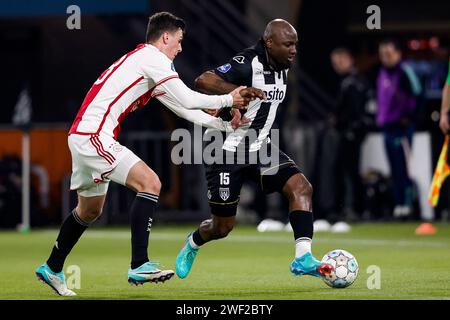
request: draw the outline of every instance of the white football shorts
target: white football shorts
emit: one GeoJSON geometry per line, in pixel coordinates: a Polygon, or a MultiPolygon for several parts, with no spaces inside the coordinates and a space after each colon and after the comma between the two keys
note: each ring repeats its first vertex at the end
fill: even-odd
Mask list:
{"type": "Polygon", "coordinates": [[[85,197],[92,197],[106,194],[110,180],[125,186],[127,177],[130,170],[141,159],[130,150],[115,140],[111,137],[104,135],[85,135],[71,134],[68,138],[68,144],[72,158],[72,171],[70,189],[76,190],[79,195],[85,197]]]}

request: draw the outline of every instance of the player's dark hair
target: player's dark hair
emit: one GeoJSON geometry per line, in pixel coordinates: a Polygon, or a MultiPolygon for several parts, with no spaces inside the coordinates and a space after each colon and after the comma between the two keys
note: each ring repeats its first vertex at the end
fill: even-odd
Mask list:
{"type": "Polygon", "coordinates": [[[183,20],[168,12],[159,12],[149,17],[146,34],[146,42],[153,42],[158,40],[164,32],[168,32],[172,33],[180,29],[184,32],[185,30],[185,23],[183,20]]]}
{"type": "Polygon", "coordinates": [[[397,40],[391,38],[388,38],[381,40],[379,44],[379,47],[387,45],[391,45],[395,48],[394,49],[398,51],[402,51],[402,48],[400,44],[397,40]]]}

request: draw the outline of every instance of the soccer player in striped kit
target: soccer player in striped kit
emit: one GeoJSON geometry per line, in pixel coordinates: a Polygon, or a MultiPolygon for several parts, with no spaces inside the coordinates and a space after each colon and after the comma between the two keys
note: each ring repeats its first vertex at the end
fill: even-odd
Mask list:
{"type": "MultiPolygon", "coordinates": [[[[185,244],[176,258],[176,273],[181,278],[187,277],[190,271],[201,246],[210,241],[226,237],[234,227],[241,188],[244,181],[250,180],[256,182],[265,193],[279,192],[289,201],[289,219],[293,230],[295,243],[295,256],[289,268],[293,275],[308,275],[319,277],[329,274],[333,267],[314,258],[311,251],[313,233],[312,186],[293,160],[271,143],[269,135],[276,116],[277,109],[286,96],[287,84],[287,73],[296,55],[298,39],[296,29],[285,20],[276,19],[268,23],[262,38],[256,45],[239,53],[228,62],[212,71],[205,72],[195,81],[198,89],[211,94],[219,94],[230,92],[240,85],[245,85],[262,90],[265,94],[265,99],[258,99],[250,103],[244,115],[250,121],[248,127],[240,127],[225,138],[222,148],[224,161],[205,164],[206,177],[208,185],[208,198],[211,211],[211,218],[202,222],[198,228],[187,237],[185,244]],[[236,161],[231,164],[227,161],[234,158],[246,159],[245,163],[236,161]],[[278,161],[267,161],[267,154],[278,161]],[[252,157],[258,161],[251,161],[252,157]]],[[[218,117],[228,114],[223,112],[218,117]]]]}
{"type": "Polygon", "coordinates": [[[68,143],[72,157],[71,189],[78,192],[78,205],[63,223],[49,258],[44,264],[37,268],[36,273],[39,280],[47,284],[60,295],[69,296],[77,295],[67,287],[63,270],[64,261],[83,233],[101,214],[110,180],[128,187],[137,193],[130,210],[132,255],[130,268],[128,272],[128,282],[136,285],[148,282],[162,282],[171,278],[175,273],[171,270],[160,270],[157,263],[148,260],[148,242],[154,211],[157,204],[161,187],[161,183],[156,173],[131,151],[117,141],[121,121],[130,113],[142,107],[152,98],[156,98],[176,114],[197,124],[223,131],[233,131],[231,124],[197,109],[216,109],[225,107],[244,108],[252,98],[251,88],[240,87],[228,94],[220,95],[205,95],[191,90],[180,80],[173,64],[173,60],[182,49],[181,44],[185,28],[185,24],[183,20],[167,12],[161,12],[151,16],[147,27],[146,42],[120,58],[101,74],[87,94],[69,132],[68,143]]]}

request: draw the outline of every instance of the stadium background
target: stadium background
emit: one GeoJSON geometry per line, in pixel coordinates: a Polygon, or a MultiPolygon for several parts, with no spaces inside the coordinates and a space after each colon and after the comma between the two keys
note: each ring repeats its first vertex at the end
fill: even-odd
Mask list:
{"type": "MultiPolygon", "coordinates": [[[[413,158],[417,182],[422,198],[418,198],[411,221],[395,221],[392,216],[392,200],[384,194],[365,203],[368,214],[348,219],[353,229],[349,234],[315,233],[313,250],[318,258],[336,246],[343,247],[356,255],[360,266],[360,276],[356,283],[344,291],[332,291],[322,283],[310,278],[293,281],[287,267],[292,258],[293,244],[291,232],[259,234],[254,227],[263,217],[286,220],[285,205],[278,195],[270,195],[264,203],[253,185],[244,186],[238,217],[239,225],[227,239],[206,246],[191,275],[185,280],[176,279],[157,288],[127,288],[124,280],[129,254],[128,208],[134,195],[122,186],[111,184],[103,216],[81,239],[66,263],[75,264],[83,270],[82,286],[78,297],[83,299],[448,299],[449,286],[448,271],[449,266],[448,187],[444,185],[440,204],[435,210],[423,201],[444,139],[438,127],[441,92],[447,72],[450,41],[450,3],[446,1],[396,1],[228,0],[146,0],[50,1],[5,0],[0,2],[0,56],[2,63],[0,129],[0,255],[5,263],[0,264],[3,279],[0,288],[0,299],[50,299],[55,297],[49,290],[38,287],[32,272],[45,258],[57,234],[57,228],[75,204],[77,194],[68,192],[71,163],[67,142],[67,131],[86,93],[99,74],[119,57],[143,41],[148,16],[157,11],[170,11],[186,20],[187,30],[182,53],[175,61],[176,70],[190,87],[201,72],[219,65],[258,39],[269,20],[281,17],[291,22],[299,32],[298,58],[289,75],[288,97],[279,109],[276,126],[282,130],[282,148],[298,162],[314,186],[314,214],[317,219],[329,218],[329,201],[335,195],[329,161],[332,131],[326,117],[334,108],[339,80],[331,66],[329,56],[332,49],[345,44],[354,52],[357,66],[372,82],[379,66],[377,43],[386,36],[398,40],[404,48],[404,56],[415,69],[425,89],[420,104],[413,158]],[[16,227],[21,221],[21,189],[22,129],[12,124],[15,107],[32,105],[31,130],[31,233],[23,235],[16,232],[16,227]],[[81,10],[81,30],[69,30],[66,26],[68,5],[77,4],[81,10]],[[377,4],[381,9],[381,30],[367,30],[367,6],[377,4]],[[365,270],[374,264],[382,270],[382,290],[369,290],[370,274],[365,270]],[[420,237],[414,234],[415,228],[423,221],[433,222],[438,228],[438,234],[420,237]]],[[[192,124],[178,118],[156,101],[150,101],[148,106],[130,115],[123,124],[120,140],[150,165],[160,175],[163,185],[160,204],[150,242],[151,254],[172,268],[175,257],[187,233],[209,214],[202,165],[173,166],[170,161],[170,132],[179,126],[193,130],[192,124]]],[[[386,178],[379,183],[390,184],[378,130],[372,126],[364,148],[361,166],[362,177],[371,167],[386,178]]]]}
{"type": "MultiPolygon", "coordinates": [[[[66,133],[87,91],[100,73],[113,61],[143,40],[148,15],[165,9],[183,17],[187,21],[188,31],[183,44],[184,51],[175,61],[177,70],[188,85],[193,87],[193,81],[202,71],[218,66],[243,48],[249,46],[259,38],[267,21],[281,16],[297,27],[300,38],[298,60],[290,74],[288,96],[279,111],[276,126],[282,129],[282,146],[301,166],[315,187],[315,213],[317,218],[327,218],[326,203],[333,191],[329,169],[319,146],[327,144],[320,139],[328,134],[327,115],[334,107],[338,79],[330,64],[329,55],[333,48],[343,45],[354,51],[357,66],[370,80],[378,69],[377,44],[382,38],[393,37],[405,47],[404,55],[415,68],[425,88],[417,122],[418,133],[425,133],[424,146],[428,152],[419,152],[415,160],[426,172],[425,179],[430,178],[444,138],[439,132],[436,112],[440,106],[440,94],[446,73],[450,35],[448,1],[399,2],[378,1],[382,16],[382,30],[370,30],[366,28],[367,8],[371,3],[364,1],[283,1],[279,2],[250,0],[244,1],[145,1],[117,1],[77,1],[81,11],[81,30],[69,30],[66,26],[68,1],[2,1],[0,5],[0,35],[2,46],[0,57],[3,62],[1,127],[0,134],[1,184],[0,227],[13,227],[20,222],[20,192],[21,132],[12,125],[13,112],[22,92],[32,101],[31,138],[32,187],[31,226],[57,225],[75,203],[75,195],[67,192],[70,172],[70,156],[66,143],[66,133]],[[291,134],[298,134],[300,142],[294,143],[291,134]]],[[[209,215],[202,166],[173,166],[169,160],[171,147],[170,132],[179,127],[193,128],[191,124],[178,118],[154,100],[147,107],[127,118],[123,125],[121,140],[152,166],[161,177],[163,184],[159,222],[199,221],[209,215]]],[[[264,207],[254,208],[255,189],[251,186],[244,189],[240,217],[247,222],[255,223],[262,218],[262,212],[276,219],[284,219],[283,202],[277,195],[269,197],[264,207]]],[[[121,186],[111,185],[106,208],[100,224],[127,224],[126,211],[133,195],[121,186]]],[[[424,204],[426,181],[421,187],[422,200],[415,213],[415,219],[442,218],[442,205],[434,212],[424,204]]],[[[389,199],[379,214],[365,217],[369,220],[389,218],[389,199]]],[[[362,167],[369,167],[363,160],[362,167]]]]}

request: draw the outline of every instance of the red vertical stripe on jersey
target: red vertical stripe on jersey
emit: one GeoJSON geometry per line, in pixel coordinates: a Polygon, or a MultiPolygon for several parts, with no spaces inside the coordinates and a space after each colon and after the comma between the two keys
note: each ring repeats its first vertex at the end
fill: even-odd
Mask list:
{"type": "Polygon", "coordinates": [[[153,92],[154,88],[153,88],[148,91],[135,100],[134,102],[127,107],[125,111],[121,113],[118,119],[118,125],[114,128],[113,132],[114,136],[114,139],[117,140],[119,133],[120,135],[121,129],[120,124],[127,115],[133,111],[137,110],[143,106],[150,100],[152,92],[153,92]]]}
{"type": "MultiPolygon", "coordinates": [[[[94,84],[90,89],[86,96],[78,113],[69,131],[69,134],[76,133],[79,124],[86,110],[91,103],[95,98],[105,83],[109,78],[127,59],[130,56],[141,49],[145,47],[145,45],[139,45],[136,49],[126,54],[125,58],[116,66],[114,68],[106,77],[100,84],[94,84]]],[[[102,73],[98,79],[101,79],[104,74],[110,69],[108,68],[102,73]]]]}
{"type": "Polygon", "coordinates": [[[106,112],[104,115],[99,127],[97,130],[96,134],[99,134],[102,129],[103,126],[106,119],[110,112],[112,107],[125,93],[142,80],[145,78],[142,76],[140,77],[132,83],[126,88],[110,103],[106,112]]]}
{"type": "Polygon", "coordinates": [[[113,132],[114,134],[114,139],[117,140],[118,136],[121,132],[120,125],[124,118],[130,113],[140,108],[146,104],[150,99],[164,94],[163,92],[153,95],[153,91],[154,91],[156,87],[167,81],[171,79],[178,78],[180,77],[174,75],[165,78],[156,83],[155,86],[135,100],[135,101],[128,106],[125,111],[121,113],[118,119],[118,124],[115,128],[113,132]],[[132,109],[136,106],[138,106],[134,110],[132,109]]]}

